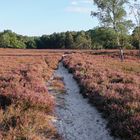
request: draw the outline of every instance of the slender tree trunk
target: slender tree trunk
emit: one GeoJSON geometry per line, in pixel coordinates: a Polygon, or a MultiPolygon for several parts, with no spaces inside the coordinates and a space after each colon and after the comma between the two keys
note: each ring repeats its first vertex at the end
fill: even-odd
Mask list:
{"type": "Polygon", "coordinates": [[[139,49],[139,58],[140,56],[140,20],[139,18],[139,22],[138,31],[138,37],[139,49]]]}
{"type": "Polygon", "coordinates": [[[140,39],[139,41],[139,58],[140,56],[140,39]]]}
{"type": "Polygon", "coordinates": [[[124,60],[124,51],[122,47],[120,47],[120,58],[123,63],[124,60]]]}
{"type": "Polygon", "coordinates": [[[123,48],[120,43],[120,40],[118,32],[117,33],[117,46],[119,49],[119,56],[121,61],[123,62],[124,60],[124,52],[123,48]]]}

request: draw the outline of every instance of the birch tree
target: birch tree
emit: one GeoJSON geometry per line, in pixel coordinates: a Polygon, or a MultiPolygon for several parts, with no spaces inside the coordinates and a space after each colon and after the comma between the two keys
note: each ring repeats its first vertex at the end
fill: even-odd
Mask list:
{"type": "Polygon", "coordinates": [[[138,42],[139,46],[139,57],[140,55],[140,0],[135,0],[131,3],[130,4],[131,11],[134,16],[134,18],[136,26],[136,31],[135,35],[139,43],[138,42]]]}
{"type": "Polygon", "coordinates": [[[117,35],[116,42],[117,40],[117,46],[120,50],[120,57],[123,62],[124,57],[123,54],[123,47],[121,43],[120,38],[123,35],[121,34],[126,34],[128,31],[132,26],[132,22],[131,20],[127,20],[127,13],[125,9],[125,5],[130,1],[126,0],[93,0],[94,4],[97,6],[98,10],[97,11],[93,11],[92,10],[91,15],[97,17],[99,19],[101,26],[108,27],[109,27],[113,28],[117,35]]]}

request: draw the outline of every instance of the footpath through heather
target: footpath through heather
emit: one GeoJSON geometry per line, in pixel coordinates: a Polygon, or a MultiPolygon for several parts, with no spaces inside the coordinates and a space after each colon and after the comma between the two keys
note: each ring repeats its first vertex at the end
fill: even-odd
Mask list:
{"type": "Polygon", "coordinates": [[[56,118],[57,118],[55,123],[56,127],[57,128],[60,135],[62,135],[63,139],[66,140],[114,140],[114,138],[110,136],[108,129],[106,127],[106,121],[102,118],[100,113],[96,110],[97,109],[88,103],[88,99],[82,98],[84,97],[80,94],[80,90],[78,85],[74,79],[73,80],[73,75],[69,73],[67,69],[63,66],[62,62],[61,62],[53,77],[52,76],[52,80],[56,78],[57,77],[61,77],[61,79],[63,79],[65,90],[67,92],[63,93],[61,92],[57,93],[57,91],[50,82],[49,86],[50,94],[54,94],[53,95],[56,99],[56,118]]]}

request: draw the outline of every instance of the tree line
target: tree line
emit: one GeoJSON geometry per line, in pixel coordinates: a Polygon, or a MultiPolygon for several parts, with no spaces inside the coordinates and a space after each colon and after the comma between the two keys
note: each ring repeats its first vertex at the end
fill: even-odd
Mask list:
{"type": "Polygon", "coordinates": [[[134,49],[138,49],[138,47],[140,51],[140,0],[93,0],[93,2],[96,6],[97,8],[96,10],[91,12],[91,16],[96,17],[99,21],[99,27],[86,31],[81,31],[77,32],[73,31],[69,31],[60,33],[54,33],[50,35],[43,35],[40,37],[31,37],[19,35],[9,30],[6,30],[0,33],[0,47],[5,48],[13,48],[46,49],[103,49],[101,48],[108,49],[123,48],[134,49]],[[129,6],[129,9],[134,16],[135,21],[136,24],[133,23],[132,20],[128,19],[127,8],[126,10],[126,5],[129,6]],[[130,35],[128,31],[133,30],[132,34],[130,35]]]}
{"type": "MultiPolygon", "coordinates": [[[[110,27],[96,27],[96,28],[86,31],[80,31],[78,32],[70,31],[59,33],[54,33],[50,35],[43,35],[40,37],[31,37],[20,35],[15,33],[10,30],[6,30],[0,33],[0,48],[11,48],[30,49],[116,49],[117,47],[117,33],[110,27]]],[[[137,26],[132,33],[131,35],[126,34],[122,34],[120,37],[120,41],[123,46],[124,47],[128,49],[137,49],[139,48],[139,44],[138,33],[139,31],[137,26]]]]}

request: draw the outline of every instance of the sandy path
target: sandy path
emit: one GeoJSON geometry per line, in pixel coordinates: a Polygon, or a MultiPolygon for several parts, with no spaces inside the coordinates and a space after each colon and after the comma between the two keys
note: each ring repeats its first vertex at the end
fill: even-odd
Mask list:
{"type": "Polygon", "coordinates": [[[64,78],[64,82],[67,93],[59,96],[58,98],[57,96],[58,104],[56,108],[56,113],[58,118],[56,123],[56,127],[58,128],[59,133],[63,136],[64,140],[115,140],[109,134],[108,130],[106,128],[106,122],[105,120],[101,118],[101,116],[95,108],[88,103],[88,100],[83,98],[82,95],[79,94],[79,88],[76,82],[73,78],[72,74],[68,73],[67,69],[63,67],[63,65],[64,64],[60,63],[58,70],[57,69],[54,76],[59,76],[64,78]]]}

